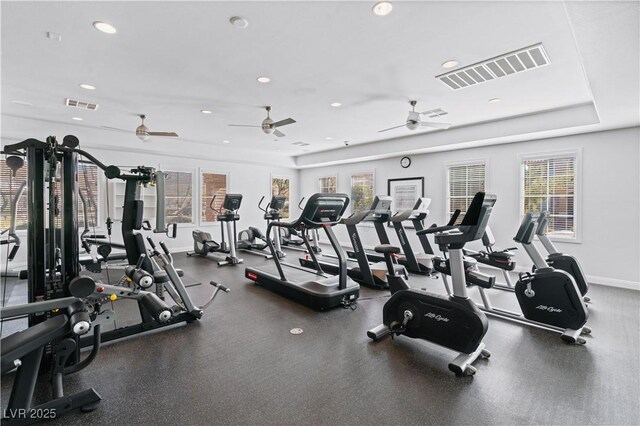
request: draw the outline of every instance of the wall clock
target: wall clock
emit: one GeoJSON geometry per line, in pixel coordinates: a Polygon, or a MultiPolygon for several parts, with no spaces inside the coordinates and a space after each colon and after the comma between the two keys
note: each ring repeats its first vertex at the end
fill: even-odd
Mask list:
{"type": "Polygon", "coordinates": [[[400,165],[404,168],[408,168],[411,164],[411,160],[409,157],[405,156],[406,157],[402,157],[400,161],[400,165]]]}

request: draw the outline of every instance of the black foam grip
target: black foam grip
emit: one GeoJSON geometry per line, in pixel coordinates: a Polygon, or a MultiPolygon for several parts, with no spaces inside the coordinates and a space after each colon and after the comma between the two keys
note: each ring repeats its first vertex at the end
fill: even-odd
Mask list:
{"type": "Polygon", "coordinates": [[[140,301],[142,305],[151,315],[155,320],[159,321],[159,317],[162,312],[166,311],[170,311],[167,305],[154,293],[147,293],[140,301]]]}
{"type": "Polygon", "coordinates": [[[14,245],[12,249],[9,254],[7,259],[10,261],[12,261],[17,253],[19,249],[19,247],[18,245],[14,245]]]}

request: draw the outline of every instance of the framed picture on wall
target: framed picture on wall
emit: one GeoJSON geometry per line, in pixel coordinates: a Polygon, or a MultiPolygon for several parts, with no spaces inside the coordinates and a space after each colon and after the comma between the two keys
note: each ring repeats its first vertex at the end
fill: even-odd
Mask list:
{"type": "MultiPolygon", "coordinates": [[[[404,210],[408,210],[413,208],[418,198],[424,197],[424,177],[412,177],[408,178],[404,178],[388,179],[387,186],[387,194],[392,197],[391,209],[393,213],[404,210]]],[[[412,224],[406,223],[405,227],[413,228],[412,224]]],[[[388,225],[391,226],[390,222],[388,225]]]]}

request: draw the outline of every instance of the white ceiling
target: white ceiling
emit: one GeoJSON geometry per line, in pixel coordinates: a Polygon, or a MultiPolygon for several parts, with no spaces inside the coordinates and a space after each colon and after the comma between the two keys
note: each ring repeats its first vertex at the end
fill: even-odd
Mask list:
{"type": "MultiPolygon", "coordinates": [[[[488,122],[593,103],[599,114],[588,130],[638,125],[638,2],[394,2],[394,11],[384,18],[371,14],[372,1],[308,2],[232,2],[2,2],[2,137],[7,141],[36,135],[63,124],[71,133],[96,135],[115,149],[144,149],[202,151],[204,145],[223,153],[261,150],[286,157],[303,155],[304,165],[314,164],[314,156],[336,155],[336,151],[313,154],[341,147],[340,154],[361,144],[416,134],[404,128],[380,134],[380,129],[404,123],[409,99],[418,99],[418,110],[442,108],[450,114],[433,120],[453,123],[451,131],[488,122]],[[462,66],[534,44],[542,41],[552,65],[455,91],[433,77],[446,71],[439,64],[453,58],[462,66]],[[287,136],[277,141],[257,129],[227,127],[230,123],[259,124],[265,115],[263,105],[271,105],[273,119],[292,117],[299,122],[281,129],[287,136]],[[177,131],[181,140],[158,138],[144,144],[133,135],[140,112],[148,115],[147,126],[153,131],[177,131]],[[98,111],[75,111],[62,103],[67,97],[99,103],[98,111]],[[90,25],[97,20],[109,22],[119,30],[114,36],[98,32],[90,25]],[[233,27],[228,19],[236,14],[250,21],[246,30],[233,27]],[[100,129],[100,125],[131,129],[131,134],[100,129]],[[47,30],[61,34],[61,43],[45,38],[47,30]],[[265,86],[255,80],[261,74],[273,79],[265,86]],[[95,92],[78,88],[80,82],[97,86],[95,92]],[[503,99],[499,104],[487,103],[494,96],[503,99]],[[34,106],[15,105],[14,100],[29,102],[34,106]],[[299,141],[311,144],[303,148],[291,144],[299,141]],[[341,108],[330,108],[330,102],[342,102],[341,108]],[[202,115],[200,109],[211,109],[214,114],[202,115]],[[72,116],[83,117],[83,122],[71,121],[72,116]],[[343,149],[344,140],[350,140],[351,147],[343,149]]],[[[439,131],[427,131],[436,142],[439,131]]],[[[396,144],[395,152],[401,152],[403,144],[396,144]]]]}

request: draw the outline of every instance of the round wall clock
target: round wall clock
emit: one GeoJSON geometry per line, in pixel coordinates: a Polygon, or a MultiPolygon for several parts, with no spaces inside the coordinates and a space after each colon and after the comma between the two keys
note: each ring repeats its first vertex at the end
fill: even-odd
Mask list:
{"type": "Polygon", "coordinates": [[[402,157],[400,161],[400,165],[404,168],[408,168],[411,164],[411,160],[409,157],[405,156],[406,157],[402,157]]]}

